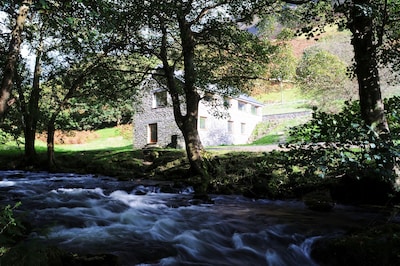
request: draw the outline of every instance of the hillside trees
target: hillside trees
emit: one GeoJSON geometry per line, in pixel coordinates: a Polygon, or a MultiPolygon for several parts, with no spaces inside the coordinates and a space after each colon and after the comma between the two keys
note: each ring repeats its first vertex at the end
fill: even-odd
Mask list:
{"type": "Polygon", "coordinates": [[[352,94],[350,89],[351,83],[347,75],[347,65],[336,56],[326,51],[313,48],[306,49],[297,68],[297,74],[296,76],[297,84],[308,97],[314,100],[314,104],[318,101],[318,109],[326,111],[334,111],[343,100],[351,100],[352,94]]]}
{"type": "Polygon", "coordinates": [[[382,65],[393,68],[393,76],[398,69],[400,54],[398,47],[400,20],[399,18],[400,2],[395,0],[322,0],[318,1],[301,0],[293,2],[299,5],[287,8],[284,12],[299,18],[298,22],[295,26],[297,27],[299,33],[303,33],[309,38],[318,38],[318,34],[324,31],[326,25],[337,24],[340,29],[347,29],[351,31],[352,35],[351,43],[354,50],[354,66],[353,70],[358,83],[358,89],[363,120],[376,131],[378,135],[384,136],[389,130],[385,116],[381,93],[379,71],[382,65]]]}
{"type": "Polygon", "coordinates": [[[242,87],[246,80],[253,79],[263,70],[263,62],[267,61],[270,45],[261,42],[248,32],[239,29],[238,22],[246,23],[251,21],[255,12],[259,12],[269,4],[264,1],[144,1],[133,1],[129,13],[134,14],[141,14],[143,27],[134,41],[137,47],[135,50],[158,58],[162,71],[156,72],[163,77],[163,83],[171,96],[172,100],[175,120],[184,137],[188,157],[193,175],[201,176],[204,180],[208,177],[207,169],[203,156],[204,150],[197,129],[198,106],[202,96],[202,91],[216,92],[227,95],[238,93],[236,89],[242,87]],[[183,71],[179,80],[176,74],[183,71]]]}
{"type": "MultiPolygon", "coordinates": [[[[333,162],[337,163],[334,169],[341,169],[343,176],[343,182],[353,182],[357,184],[369,183],[373,191],[366,193],[367,197],[375,196],[380,193],[374,189],[381,184],[389,188],[383,193],[386,199],[394,188],[396,175],[394,166],[398,161],[398,145],[392,141],[392,137],[398,137],[390,134],[387,116],[393,120],[398,119],[397,112],[389,109],[385,110],[381,92],[380,75],[379,71],[382,67],[391,67],[394,80],[398,69],[393,62],[399,61],[399,51],[396,45],[399,39],[399,2],[388,0],[368,0],[356,1],[334,1],[334,11],[330,19],[316,19],[321,26],[334,22],[343,28],[348,28],[352,33],[351,41],[354,51],[354,59],[353,72],[358,84],[359,103],[351,105],[340,114],[332,115],[321,112],[314,113],[312,123],[302,127],[304,135],[311,140],[297,147],[302,156],[311,155],[307,161],[314,160],[318,163],[312,172],[325,172],[327,166],[333,162]],[[395,115],[389,115],[387,111],[392,111],[395,115]],[[357,145],[360,149],[352,149],[357,145]]],[[[367,191],[362,188],[357,190],[367,191]]],[[[316,5],[316,1],[310,5],[316,5]]]]}
{"type": "Polygon", "coordinates": [[[354,50],[354,73],[358,83],[359,94],[361,110],[361,114],[364,121],[375,130],[378,135],[385,136],[389,131],[387,121],[385,115],[381,92],[379,70],[382,66],[391,67],[393,76],[399,70],[396,66],[400,56],[398,45],[400,20],[399,18],[400,2],[393,0],[364,0],[344,1],[332,0],[335,13],[331,21],[338,23],[340,27],[345,27],[350,30],[352,34],[352,38],[351,42],[354,50]],[[340,19],[339,14],[343,14],[345,19],[340,19]]]}

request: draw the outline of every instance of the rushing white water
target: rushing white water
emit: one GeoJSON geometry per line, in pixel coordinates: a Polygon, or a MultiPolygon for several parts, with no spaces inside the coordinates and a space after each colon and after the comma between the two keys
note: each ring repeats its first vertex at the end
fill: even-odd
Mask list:
{"type": "Polygon", "coordinates": [[[122,265],[312,265],[317,265],[310,256],[312,245],[318,238],[337,233],[349,227],[372,218],[370,214],[353,215],[358,210],[338,205],[332,213],[316,213],[306,209],[301,202],[253,200],[238,196],[213,196],[214,204],[192,204],[190,189],[173,194],[163,192],[156,186],[141,186],[133,182],[119,182],[109,178],[86,175],[36,173],[13,171],[0,171],[0,192],[2,196],[2,203],[22,201],[21,211],[27,211],[34,228],[48,228],[48,235],[42,235],[38,232],[32,234],[32,238],[38,238],[70,251],[84,253],[106,253],[118,255],[122,265]]]}

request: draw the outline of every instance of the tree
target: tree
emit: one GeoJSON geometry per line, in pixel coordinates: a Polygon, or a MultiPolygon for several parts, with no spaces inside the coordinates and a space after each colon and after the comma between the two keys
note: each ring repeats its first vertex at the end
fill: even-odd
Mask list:
{"type": "Polygon", "coordinates": [[[35,61],[33,73],[33,77],[32,86],[29,97],[28,101],[26,104],[22,97],[23,93],[20,96],[21,104],[26,105],[21,111],[24,118],[24,126],[25,148],[25,160],[28,165],[34,162],[36,158],[35,142],[38,122],[39,118],[39,104],[41,96],[41,90],[40,81],[42,73],[42,65],[41,67],[43,52],[45,30],[45,26],[43,26],[38,29],[39,38],[36,49],[35,61]]]}
{"type": "Polygon", "coordinates": [[[336,56],[329,53],[329,52],[313,48],[309,48],[304,53],[302,58],[297,67],[297,76],[296,78],[298,86],[311,98],[318,107],[323,110],[335,108],[336,110],[337,101],[351,100],[351,93],[349,93],[349,86],[350,80],[347,75],[347,65],[336,56]]]}
{"type": "Polygon", "coordinates": [[[95,101],[96,104],[111,105],[122,98],[126,101],[131,99],[138,83],[137,79],[141,80],[145,72],[147,61],[132,57],[124,52],[129,42],[130,34],[121,29],[118,19],[118,12],[114,12],[113,8],[119,9],[105,1],[92,1],[88,0],[74,3],[62,2],[48,6],[47,18],[53,31],[52,38],[57,44],[57,53],[49,72],[46,85],[52,88],[51,94],[46,97],[49,107],[44,115],[47,119],[47,138],[48,164],[49,168],[54,168],[55,164],[54,151],[54,133],[58,126],[62,125],[57,116],[67,108],[75,107],[71,104],[84,104],[95,101]]]}
{"type": "MultiPolygon", "coordinates": [[[[396,49],[390,49],[398,46],[398,42],[400,21],[399,17],[400,3],[394,0],[330,0],[328,1],[303,1],[308,3],[309,10],[314,10],[306,13],[308,22],[312,17],[321,29],[328,23],[332,24],[336,23],[342,28],[348,28],[352,34],[352,44],[354,51],[354,73],[357,78],[361,110],[361,114],[367,125],[371,126],[379,134],[386,135],[389,131],[388,125],[385,116],[381,92],[379,72],[380,64],[384,64],[391,67],[394,71],[398,71],[394,62],[398,62],[400,57],[400,52],[396,49]],[[334,10],[324,9],[320,9],[324,2],[332,6],[334,10]]],[[[305,32],[310,32],[311,26],[303,28],[305,32]]],[[[308,25],[316,25],[311,23],[308,25]]]]}
{"type": "MultiPolygon", "coordinates": [[[[359,88],[360,104],[362,117],[368,124],[376,128],[378,132],[389,132],[389,128],[384,113],[384,109],[379,80],[379,70],[377,56],[379,44],[375,40],[382,38],[384,33],[379,33],[376,31],[379,26],[374,19],[374,13],[380,13],[379,10],[373,10],[372,1],[366,0],[355,0],[351,6],[349,12],[349,18],[348,26],[353,35],[352,42],[355,54],[355,73],[357,77],[359,88]]],[[[379,14],[382,19],[389,14],[379,14]]]]}
{"type": "MultiPolygon", "coordinates": [[[[26,163],[34,162],[35,153],[35,139],[39,118],[47,118],[49,166],[54,166],[54,131],[57,125],[57,115],[71,104],[70,100],[77,97],[82,102],[97,98],[97,102],[106,105],[113,105],[112,101],[119,100],[129,94],[125,99],[131,99],[134,85],[132,81],[136,77],[134,69],[137,65],[135,59],[126,55],[124,51],[130,35],[123,31],[118,23],[117,12],[112,13],[113,8],[118,9],[119,7],[111,5],[108,1],[39,1],[35,5],[29,6],[33,13],[29,21],[34,23],[28,23],[25,32],[29,44],[36,53],[36,60],[32,76],[20,73],[14,81],[17,85],[18,96],[16,101],[24,118],[20,125],[24,126],[26,163]],[[31,79],[31,89],[27,87],[28,79],[31,79]],[[43,101],[43,96],[50,101],[43,101]],[[51,102],[49,98],[56,101],[51,102]],[[49,86],[53,90],[48,90],[49,86]]],[[[12,13],[14,4],[5,4],[4,9],[8,6],[12,13]]],[[[139,72],[143,75],[143,67],[139,72]]]]}
{"type": "Polygon", "coordinates": [[[0,120],[3,116],[7,109],[8,105],[12,104],[12,101],[10,101],[11,90],[13,85],[17,63],[19,57],[22,41],[22,36],[24,27],[30,8],[34,1],[32,0],[26,0],[21,3],[19,8],[15,22],[14,28],[11,34],[11,37],[7,54],[6,62],[4,66],[3,75],[1,83],[0,94],[0,120]]]}
{"type": "MultiPolygon", "coordinates": [[[[255,79],[263,70],[263,63],[268,60],[267,54],[271,50],[271,46],[258,40],[255,36],[244,30],[240,30],[238,24],[252,21],[255,12],[260,11],[269,4],[264,1],[179,1],[134,1],[130,7],[129,14],[140,14],[141,18],[140,22],[143,26],[138,33],[134,42],[136,52],[155,56],[161,64],[161,71],[157,72],[172,98],[175,121],[182,133],[186,144],[186,150],[191,168],[191,174],[202,177],[203,184],[207,183],[208,171],[203,156],[204,149],[199,136],[197,126],[198,106],[204,92],[210,91],[210,84],[218,93],[227,95],[236,93],[244,85],[246,80],[255,79]],[[182,77],[177,77],[176,73],[182,73],[182,77]]],[[[205,193],[204,189],[198,193],[205,193]]]]}

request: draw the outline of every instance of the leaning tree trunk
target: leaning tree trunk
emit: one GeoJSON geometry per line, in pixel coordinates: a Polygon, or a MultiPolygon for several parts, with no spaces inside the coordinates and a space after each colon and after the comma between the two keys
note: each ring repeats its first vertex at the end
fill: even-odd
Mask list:
{"type": "Polygon", "coordinates": [[[359,88],[360,107],[362,117],[366,124],[376,129],[377,133],[386,135],[389,133],[389,129],[385,114],[380,85],[377,58],[377,49],[374,38],[374,34],[373,15],[369,8],[370,0],[355,0],[351,16],[351,20],[350,29],[353,35],[352,44],[354,48],[356,66],[355,67],[355,73],[357,77],[359,88]]]}
{"type": "Polygon", "coordinates": [[[42,44],[43,40],[41,38],[37,51],[34,72],[34,76],[31,94],[30,95],[28,106],[24,115],[25,117],[25,159],[27,163],[33,163],[36,159],[35,140],[39,115],[40,88],[41,65],[42,49],[42,44]]]}
{"type": "MultiPolygon", "coordinates": [[[[191,28],[191,24],[186,21],[185,15],[178,17],[181,41],[182,43],[182,51],[184,70],[184,83],[183,88],[185,96],[186,113],[183,117],[175,112],[175,117],[178,125],[181,130],[185,140],[186,150],[191,169],[191,176],[200,178],[199,179],[196,186],[196,192],[197,196],[206,199],[209,180],[209,166],[205,161],[203,157],[204,149],[200,139],[197,126],[199,103],[201,98],[196,87],[196,80],[197,78],[194,61],[195,57],[195,45],[194,34],[191,28]]],[[[177,112],[180,106],[176,105],[175,109],[177,112]]]]}
{"type": "Polygon", "coordinates": [[[190,24],[186,22],[186,18],[184,14],[180,14],[179,21],[180,34],[184,67],[184,80],[183,84],[179,84],[175,77],[175,65],[170,65],[168,49],[169,49],[168,42],[169,35],[166,24],[164,24],[164,20],[160,17],[160,24],[162,35],[160,51],[160,55],[163,65],[164,74],[166,79],[168,91],[172,98],[174,117],[178,127],[182,133],[185,141],[186,151],[190,166],[190,176],[195,179],[195,195],[202,198],[207,198],[207,189],[209,178],[207,167],[204,161],[202,154],[204,150],[201,143],[197,127],[198,117],[198,110],[200,98],[195,85],[196,81],[196,75],[194,63],[194,53],[195,49],[194,35],[191,29],[190,24]],[[182,104],[186,104],[186,114],[182,114],[182,104]],[[183,85],[183,91],[185,102],[181,101],[182,90],[181,85],[183,85]]]}
{"type": "Polygon", "coordinates": [[[185,124],[181,130],[183,134],[185,142],[187,156],[190,164],[190,175],[193,179],[194,183],[195,195],[198,199],[208,200],[207,192],[208,188],[209,180],[208,165],[205,161],[202,154],[205,151],[201,142],[197,128],[197,118],[192,117],[188,118],[185,124]]]}
{"type": "Polygon", "coordinates": [[[11,92],[13,85],[14,79],[18,58],[20,53],[20,49],[22,41],[22,35],[23,29],[29,10],[30,6],[34,2],[31,0],[25,0],[22,4],[19,9],[15,27],[11,34],[11,39],[9,45],[8,53],[3,73],[3,77],[1,82],[0,101],[0,119],[3,117],[10,103],[10,98],[11,92]]]}

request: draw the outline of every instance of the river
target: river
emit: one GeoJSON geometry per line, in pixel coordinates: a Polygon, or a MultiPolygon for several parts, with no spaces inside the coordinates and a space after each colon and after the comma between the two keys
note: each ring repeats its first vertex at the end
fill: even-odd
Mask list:
{"type": "Polygon", "coordinates": [[[308,210],[301,201],[284,201],[254,200],[239,196],[211,195],[215,204],[200,204],[192,200],[192,191],[190,187],[177,191],[165,190],[157,186],[144,186],[132,181],[117,181],[113,178],[88,175],[66,174],[51,174],[43,172],[0,171],[0,189],[2,205],[14,202],[21,201],[22,205],[17,212],[25,212],[34,229],[39,228],[29,237],[56,245],[68,251],[80,253],[104,253],[118,255],[122,265],[278,265],[319,265],[309,256],[312,246],[316,239],[344,233],[347,229],[368,224],[376,219],[380,219],[379,214],[355,207],[336,205],[332,212],[321,213],[308,210]]]}

